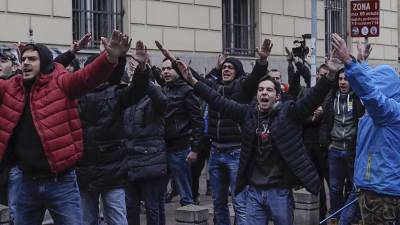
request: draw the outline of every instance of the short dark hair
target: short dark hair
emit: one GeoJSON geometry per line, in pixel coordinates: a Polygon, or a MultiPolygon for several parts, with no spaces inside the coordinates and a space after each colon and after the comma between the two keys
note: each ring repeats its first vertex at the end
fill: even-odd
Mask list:
{"type": "Polygon", "coordinates": [[[281,88],[281,84],[274,79],[270,76],[268,75],[266,75],[262,77],[258,80],[257,88],[259,84],[264,81],[271,81],[273,84],[277,94],[281,94],[283,93],[281,88]]]}
{"type": "Polygon", "coordinates": [[[34,51],[38,51],[33,45],[29,44],[25,46],[24,46],[21,51],[21,56],[22,56],[24,52],[29,50],[34,51]]]}
{"type": "Polygon", "coordinates": [[[322,64],[319,66],[317,71],[319,72],[321,69],[324,69],[329,71],[329,67],[324,63],[325,64],[322,64]]]}

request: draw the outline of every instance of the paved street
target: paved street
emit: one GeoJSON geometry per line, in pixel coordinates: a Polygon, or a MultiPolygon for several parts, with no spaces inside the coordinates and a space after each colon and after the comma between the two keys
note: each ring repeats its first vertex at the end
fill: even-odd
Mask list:
{"type": "MultiPolygon", "coordinates": [[[[207,196],[205,195],[206,191],[206,179],[204,169],[200,180],[200,205],[209,209],[209,225],[213,225],[212,219],[213,217],[212,212],[213,214],[212,200],[211,196],[207,196]]],[[[180,208],[179,200],[179,196],[175,196],[177,197],[174,197],[171,203],[167,203],[165,206],[166,214],[166,225],[175,225],[175,211],[179,206],[180,208]]],[[[141,225],[146,225],[146,223],[145,214],[141,214],[141,225]]],[[[233,210],[230,204],[231,214],[232,216],[233,214],[233,210]]],[[[233,225],[233,221],[232,219],[232,223],[233,225]]]]}

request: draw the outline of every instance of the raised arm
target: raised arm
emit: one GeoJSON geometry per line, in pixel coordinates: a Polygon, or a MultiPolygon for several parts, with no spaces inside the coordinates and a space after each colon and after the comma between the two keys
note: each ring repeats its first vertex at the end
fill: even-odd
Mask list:
{"type": "Polygon", "coordinates": [[[245,97],[251,98],[255,96],[257,92],[257,90],[258,80],[263,76],[267,74],[268,66],[268,62],[267,60],[271,52],[273,45],[270,39],[265,39],[261,47],[262,48],[256,48],[256,51],[259,57],[250,75],[243,81],[242,86],[244,92],[247,96],[245,97]]]}
{"type": "MultiPolygon", "coordinates": [[[[400,115],[400,103],[394,99],[389,97],[382,93],[382,91],[375,86],[371,76],[377,76],[373,74],[374,71],[368,68],[364,67],[360,64],[354,60],[345,65],[345,73],[352,88],[352,89],[356,94],[362,101],[364,105],[366,110],[373,120],[376,125],[384,126],[390,123],[396,119],[399,119],[400,115]]],[[[385,69],[387,72],[392,73],[391,79],[386,81],[393,83],[391,84],[387,83],[387,87],[393,89],[393,92],[400,91],[398,88],[398,76],[394,70],[388,66],[385,69]]],[[[381,79],[385,79],[382,75],[381,79]]],[[[383,67],[380,68],[384,69],[383,67]]]]}
{"type": "Polygon", "coordinates": [[[163,92],[161,88],[162,87],[157,86],[154,84],[150,82],[148,86],[147,92],[146,92],[149,97],[152,101],[153,107],[157,113],[161,114],[164,113],[165,109],[166,109],[167,105],[168,98],[166,96],[163,92]]]}
{"type": "Polygon", "coordinates": [[[88,43],[92,40],[92,36],[91,33],[86,33],[80,40],[73,42],[69,50],[57,56],[53,61],[61,64],[65,67],[67,67],[76,57],[76,53],[80,51],[82,49],[86,47],[88,43]]]}
{"type": "Polygon", "coordinates": [[[140,40],[136,42],[136,50],[135,55],[132,56],[134,60],[138,63],[131,81],[131,85],[125,90],[121,97],[122,99],[122,104],[123,109],[135,104],[141,100],[145,95],[148,89],[149,82],[149,78],[151,70],[149,63],[149,56],[147,52],[147,48],[140,40]]]}
{"type": "Polygon", "coordinates": [[[149,77],[150,69],[143,70],[143,71],[136,68],[135,72],[131,81],[131,84],[125,89],[121,95],[121,105],[122,109],[125,109],[135,104],[141,100],[145,95],[148,89],[149,81],[149,77]]]}
{"type": "Polygon", "coordinates": [[[61,87],[69,97],[74,98],[80,97],[96,87],[103,82],[105,82],[114,69],[118,62],[118,57],[128,50],[131,42],[128,36],[124,35],[121,32],[114,30],[110,41],[104,38],[101,39],[103,43],[106,51],[99,56],[91,63],[82,69],[75,72],[71,75],[65,74],[59,77],[59,82],[61,87]]]}
{"type": "Polygon", "coordinates": [[[322,76],[314,87],[309,89],[305,95],[301,98],[297,100],[292,106],[290,113],[291,117],[295,119],[300,122],[304,122],[307,118],[311,116],[314,111],[320,106],[321,106],[326,96],[329,92],[333,83],[334,83],[337,72],[341,67],[340,61],[335,58],[331,57],[328,59],[326,59],[326,64],[330,71],[327,76],[322,76]]]}
{"type": "Polygon", "coordinates": [[[292,64],[296,61],[295,60],[293,53],[286,47],[285,46],[285,50],[287,54],[288,68],[288,81],[289,85],[288,94],[292,96],[294,98],[292,99],[297,99],[301,89],[300,82],[300,75],[299,71],[295,71],[294,65],[292,64]]]}
{"type": "MultiPolygon", "coordinates": [[[[400,103],[394,99],[387,96],[379,89],[374,84],[374,82],[371,77],[376,75],[373,70],[356,62],[350,55],[345,41],[337,34],[332,34],[332,44],[338,58],[345,63],[345,73],[353,90],[362,101],[366,110],[373,120],[375,124],[382,126],[386,125],[394,120],[399,118],[400,114],[400,103]]],[[[399,82],[397,73],[390,67],[382,67],[383,74],[378,79],[387,79],[385,85],[387,88],[393,90],[386,90],[394,93],[398,91],[399,82]]]]}
{"type": "Polygon", "coordinates": [[[222,96],[216,91],[211,88],[205,84],[196,80],[193,76],[190,70],[183,62],[178,60],[176,63],[179,70],[180,75],[190,84],[194,87],[195,94],[200,97],[208,103],[210,107],[232,119],[237,122],[241,123],[245,115],[246,111],[246,105],[240,104],[235,101],[227,99],[222,96]]]}
{"type": "Polygon", "coordinates": [[[55,62],[59,63],[65,67],[66,67],[74,60],[76,56],[72,52],[68,50],[68,51],[65,52],[57,56],[54,60],[54,62],[55,62]]]}

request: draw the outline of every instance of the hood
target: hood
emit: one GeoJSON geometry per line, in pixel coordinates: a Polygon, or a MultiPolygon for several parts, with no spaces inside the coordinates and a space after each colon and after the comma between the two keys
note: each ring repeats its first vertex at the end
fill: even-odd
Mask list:
{"type": "MultiPolygon", "coordinates": [[[[236,75],[234,79],[234,80],[244,75],[245,75],[244,68],[243,70],[243,65],[240,60],[232,57],[227,57],[229,58],[226,58],[222,65],[227,62],[228,62],[234,65],[236,71],[236,75]]],[[[221,72],[220,73],[222,77],[222,67],[219,72],[221,72]]]]}
{"type": "Polygon", "coordinates": [[[370,70],[371,74],[370,74],[373,81],[375,87],[376,87],[387,97],[392,98],[398,102],[400,102],[400,79],[398,74],[394,69],[394,68],[388,65],[380,65],[370,70]]]}
{"type": "MultiPolygon", "coordinates": [[[[55,66],[53,60],[53,55],[51,51],[50,51],[48,47],[42,44],[29,44],[26,46],[31,46],[37,51],[38,51],[40,59],[40,72],[43,74],[48,74],[52,72],[55,68],[55,66]]],[[[25,47],[20,54],[23,55],[25,47]]]]}

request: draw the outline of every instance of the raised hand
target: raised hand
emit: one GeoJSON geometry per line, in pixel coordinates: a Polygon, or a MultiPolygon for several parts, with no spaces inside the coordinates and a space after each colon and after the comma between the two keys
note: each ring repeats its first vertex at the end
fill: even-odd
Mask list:
{"type": "Polygon", "coordinates": [[[335,55],[336,50],[334,48],[334,51],[333,49],[329,58],[326,57],[325,59],[325,63],[328,67],[330,72],[325,76],[330,80],[334,80],[338,71],[343,67],[341,60],[338,60],[340,59],[334,57],[335,55]]]}
{"type": "Polygon", "coordinates": [[[371,44],[369,43],[364,44],[359,40],[357,44],[357,48],[358,52],[357,56],[357,60],[361,62],[367,60],[372,50],[371,44]]]}
{"type": "Polygon", "coordinates": [[[123,38],[124,40],[128,40],[128,42],[124,44],[122,48],[123,52],[123,54],[125,54],[129,51],[132,41],[132,37],[131,39],[128,35],[124,34],[123,33],[123,38]]]}
{"type": "Polygon", "coordinates": [[[118,57],[125,53],[130,47],[131,41],[127,35],[123,35],[120,31],[116,30],[114,30],[112,34],[112,36],[110,40],[107,39],[103,37],[101,39],[101,43],[102,41],[105,50],[108,54],[108,60],[113,63],[117,63],[118,61],[118,57]]]}
{"type": "Polygon", "coordinates": [[[138,61],[138,66],[139,70],[144,71],[146,68],[146,63],[147,65],[149,61],[149,57],[147,52],[147,48],[141,40],[140,40],[136,42],[136,51],[134,56],[133,54],[133,58],[137,63],[138,61]]]}
{"type": "Polygon", "coordinates": [[[290,51],[286,46],[285,49],[287,55],[287,59],[288,63],[292,63],[294,60],[294,56],[292,52],[293,51],[290,51]]]}
{"type": "Polygon", "coordinates": [[[222,68],[222,64],[223,64],[227,57],[228,56],[224,53],[220,54],[219,54],[217,62],[215,69],[218,70],[220,70],[222,68]]]}
{"type": "Polygon", "coordinates": [[[352,59],[350,56],[349,50],[348,50],[346,42],[338,35],[338,34],[334,33],[332,35],[332,44],[333,50],[331,51],[335,51],[335,55],[334,56],[344,63],[350,63],[352,59]]]}
{"type": "Polygon", "coordinates": [[[176,60],[176,59],[168,50],[164,48],[162,44],[158,41],[156,39],[155,43],[158,49],[161,51],[165,58],[169,59],[173,64],[176,60]]]}
{"type": "Polygon", "coordinates": [[[86,33],[80,40],[73,42],[72,46],[71,44],[70,50],[72,53],[76,53],[87,46],[88,44],[92,39],[92,34],[90,33],[86,33]]]}
{"type": "Polygon", "coordinates": [[[256,47],[256,51],[259,56],[260,60],[267,60],[271,52],[273,45],[270,39],[264,39],[263,43],[261,47],[261,48],[256,47]]]}
{"type": "Polygon", "coordinates": [[[180,60],[177,60],[175,61],[179,71],[183,78],[184,79],[193,86],[197,83],[197,81],[193,76],[190,69],[184,62],[180,60]]]}

